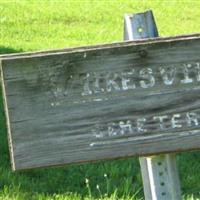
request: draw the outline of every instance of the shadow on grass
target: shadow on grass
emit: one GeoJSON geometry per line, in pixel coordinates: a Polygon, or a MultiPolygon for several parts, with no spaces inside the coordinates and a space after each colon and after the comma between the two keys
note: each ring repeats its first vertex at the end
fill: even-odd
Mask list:
{"type": "MultiPolygon", "coordinates": [[[[7,142],[6,125],[5,115],[4,115],[2,99],[2,93],[0,93],[1,97],[0,108],[0,127],[1,125],[0,134],[0,175],[1,173],[0,189],[5,187],[10,188],[10,191],[15,190],[15,188],[19,188],[20,192],[27,193],[27,197],[37,194],[52,195],[56,193],[59,194],[72,193],[77,195],[82,198],[89,195],[90,192],[88,187],[86,187],[85,181],[86,177],[89,181],[89,185],[91,192],[92,198],[99,197],[104,194],[108,194],[108,196],[118,190],[118,197],[122,196],[126,197],[134,195],[139,190],[138,197],[142,197],[142,184],[138,160],[137,158],[123,160],[102,162],[90,164],[85,164],[77,166],[70,166],[62,168],[40,169],[23,172],[12,172],[10,166],[10,161],[7,142]],[[99,184],[99,190],[95,187],[99,184]]],[[[200,159],[199,152],[193,153],[184,153],[177,156],[180,172],[181,182],[183,194],[192,195],[196,198],[200,197],[199,190],[200,192],[200,166],[199,168],[200,159]]],[[[17,50],[6,47],[0,47],[0,52],[1,54],[22,52],[22,50],[17,50]]]]}
{"type": "Polygon", "coordinates": [[[9,47],[5,47],[0,45],[0,55],[3,54],[17,53],[23,52],[23,50],[21,49],[17,50],[9,47]]]}

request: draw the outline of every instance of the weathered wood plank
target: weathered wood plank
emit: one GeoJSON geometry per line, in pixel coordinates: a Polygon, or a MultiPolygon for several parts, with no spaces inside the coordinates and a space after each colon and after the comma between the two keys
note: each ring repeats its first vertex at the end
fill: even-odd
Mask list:
{"type": "Polygon", "coordinates": [[[198,149],[200,148],[200,104],[199,100],[200,94],[200,61],[199,57],[200,43],[200,35],[190,36],[191,37],[168,38],[156,40],[148,40],[137,42],[127,42],[95,47],[81,48],[64,52],[23,55],[1,58],[1,70],[9,134],[13,168],[15,170],[101,160],[141,155],[149,155],[158,153],[198,149]]]}

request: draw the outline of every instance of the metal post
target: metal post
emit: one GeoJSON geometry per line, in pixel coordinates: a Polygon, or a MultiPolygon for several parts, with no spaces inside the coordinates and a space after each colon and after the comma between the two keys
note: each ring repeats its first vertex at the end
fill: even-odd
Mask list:
{"type": "MultiPolygon", "coordinates": [[[[145,200],[181,200],[181,195],[180,184],[177,167],[176,162],[176,156],[173,154],[167,154],[163,155],[148,157],[139,157],[141,169],[145,196],[145,200]]],[[[130,15],[125,15],[124,30],[124,40],[134,40],[147,38],[158,37],[158,33],[155,21],[153,15],[152,11],[147,11],[147,12],[130,15]]]]}

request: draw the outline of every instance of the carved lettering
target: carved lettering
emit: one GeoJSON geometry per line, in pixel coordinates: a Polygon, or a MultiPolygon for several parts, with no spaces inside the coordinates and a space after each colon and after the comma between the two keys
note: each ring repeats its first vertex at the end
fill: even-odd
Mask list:
{"type": "Polygon", "coordinates": [[[137,119],[137,128],[138,132],[146,132],[147,131],[144,127],[144,125],[146,121],[146,119],[144,118],[139,118],[141,119],[137,119]]]}
{"type": "Polygon", "coordinates": [[[117,132],[115,128],[116,124],[114,123],[112,123],[112,124],[108,126],[108,135],[111,136],[116,136],[117,134],[117,132]]]}
{"type": "Polygon", "coordinates": [[[108,74],[106,77],[106,88],[109,93],[110,91],[111,93],[112,89],[119,91],[120,89],[120,87],[116,81],[117,78],[119,78],[117,73],[114,73],[112,77],[111,78],[111,74],[108,74]]]}
{"type": "Polygon", "coordinates": [[[153,119],[155,120],[159,120],[159,125],[161,130],[165,129],[164,122],[164,120],[168,118],[168,116],[164,115],[166,116],[154,116],[153,119]]]}
{"type": "Polygon", "coordinates": [[[84,76],[83,81],[83,90],[82,94],[83,96],[87,95],[91,95],[92,93],[91,89],[90,88],[90,81],[89,77],[90,79],[90,74],[88,73],[84,76]]]}
{"type": "Polygon", "coordinates": [[[96,128],[95,134],[96,139],[100,139],[109,137],[126,136],[136,135],[140,135],[147,132],[151,133],[151,131],[149,128],[149,122],[153,120],[154,122],[153,124],[158,132],[172,129],[171,130],[184,127],[199,126],[199,123],[200,113],[190,112],[188,112],[183,114],[177,113],[169,115],[152,116],[152,118],[148,119],[146,117],[142,117],[134,120],[134,121],[129,120],[110,123],[107,126],[107,130],[99,128],[96,128]]]}
{"type": "MultiPolygon", "coordinates": [[[[171,86],[176,83],[177,86],[181,84],[188,84],[200,82],[200,62],[195,62],[191,63],[176,64],[168,66],[162,66],[153,71],[152,68],[132,69],[124,71],[114,72],[105,71],[84,73],[77,75],[67,75],[66,79],[65,76],[59,72],[53,74],[49,74],[49,79],[50,94],[53,99],[53,103],[60,100],[63,101],[63,98],[67,97],[74,95],[73,90],[78,88],[80,92],[75,94],[78,95],[85,96],[104,95],[105,93],[120,92],[129,90],[133,90],[146,89],[154,87],[154,86],[159,87],[159,85],[164,86],[171,86]],[[159,81],[162,80],[162,83],[159,81]]],[[[160,126],[163,127],[164,125],[162,121],[160,121],[160,126]]],[[[81,100],[78,102],[88,101],[84,99],[83,101],[81,100]]],[[[99,98],[94,99],[106,99],[97,97],[99,98]]],[[[162,120],[161,118],[156,120],[162,120]]]]}
{"type": "Polygon", "coordinates": [[[95,78],[94,87],[94,93],[97,93],[104,92],[104,90],[101,86],[100,88],[100,80],[102,79],[101,74],[95,73],[94,74],[95,78]]]}
{"type": "Polygon", "coordinates": [[[190,113],[186,113],[187,121],[188,126],[192,126],[193,125],[198,126],[199,125],[198,121],[197,114],[193,112],[188,112],[190,113]]]}
{"type": "Polygon", "coordinates": [[[132,131],[132,125],[130,120],[128,120],[128,121],[124,123],[123,121],[120,121],[119,125],[120,127],[120,131],[121,135],[128,134],[126,133],[131,133],[132,131]]]}
{"type": "Polygon", "coordinates": [[[162,78],[165,85],[172,85],[174,82],[176,72],[176,68],[174,67],[169,67],[171,68],[167,68],[167,70],[164,68],[160,68],[160,73],[162,78]]]}
{"type": "Polygon", "coordinates": [[[181,83],[187,84],[188,83],[192,83],[193,81],[193,79],[189,77],[189,69],[193,66],[190,64],[184,64],[183,72],[184,78],[182,81],[181,79],[181,83]]]}
{"type": "Polygon", "coordinates": [[[134,73],[134,70],[133,70],[129,72],[123,72],[122,75],[122,89],[124,90],[135,89],[136,88],[135,84],[131,82],[131,77],[134,73]]]}
{"type": "Polygon", "coordinates": [[[179,121],[181,116],[180,114],[174,114],[172,117],[171,121],[172,125],[172,128],[180,128],[183,126],[179,123],[178,119],[179,121]]]}
{"type": "Polygon", "coordinates": [[[145,80],[142,80],[141,79],[140,84],[142,88],[149,88],[154,86],[155,84],[155,79],[153,75],[153,72],[151,68],[144,68],[146,69],[142,69],[140,72],[140,77],[145,80]]]}
{"type": "Polygon", "coordinates": [[[195,67],[197,72],[197,81],[200,81],[200,63],[197,62],[195,67]]]}

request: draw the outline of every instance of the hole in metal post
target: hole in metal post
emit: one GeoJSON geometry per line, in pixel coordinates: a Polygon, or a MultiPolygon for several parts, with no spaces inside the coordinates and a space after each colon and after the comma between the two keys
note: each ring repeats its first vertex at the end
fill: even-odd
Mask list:
{"type": "Polygon", "coordinates": [[[159,176],[162,176],[163,174],[163,172],[159,172],[159,176]]]}
{"type": "Polygon", "coordinates": [[[138,30],[139,33],[142,33],[143,32],[143,28],[141,27],[139,27],[138,30]]]}
{"type": "Polygon", "coordinates": [[[163,182],[161,182],[160,185],[163,186],[166,184],[163,182]]]}
{"type": "Polygon", "coordinates": [[[165,196],[166,194],[166,192],[162,192],[162,196],[165,196]]]}

